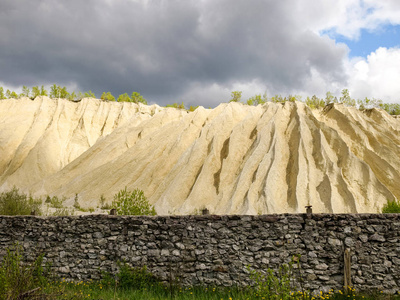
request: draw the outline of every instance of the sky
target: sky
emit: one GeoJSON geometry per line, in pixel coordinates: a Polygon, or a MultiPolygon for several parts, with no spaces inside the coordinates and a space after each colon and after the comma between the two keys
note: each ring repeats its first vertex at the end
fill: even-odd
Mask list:
{"type": "Polygon", "coordinates": [[[104,92],[110,92],[115,96],[124,93],[140,92],[148,102],[163,105],[179,102],[188,105],[215,106],[230,99],[232,91],[242,91],[242,100],[264,92],[270,97],[276,94],[325,97],[327,90],[338,96],[346,88],[354,99],[374,98],[393,103],[400,103],[400,0],[375,1],[367,0],[301,0],[234,0],[68,0],[0,0],[0,87],[20,92],[23,85],[30,87],[55,84],[67,87],[69,91],[93,91],[98,98],[104,92]]]}

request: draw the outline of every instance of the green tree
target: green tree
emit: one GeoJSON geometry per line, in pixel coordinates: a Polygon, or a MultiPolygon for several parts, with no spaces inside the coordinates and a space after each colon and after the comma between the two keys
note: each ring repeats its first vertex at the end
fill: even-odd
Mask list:
{"type": "Polygon", "coordinates": [[[348,89],[343,89],[342,91],[342,95],[339,100],[340,100],[340,102],[346,105],[351,106],[355,106],[356,103],[355,100],[351,98],[349,93],[348,89]]]}
{"type": "Polygon", "coordinates": [[[189,111],[193,112],[194,111],[200,106],[190,106],[188,110],[189,111]]]}
{"type": "Polygon", "coordinates": [[[58,98],[60,97],[59,88],[56,84],[53,84],[50,89],[50,98],[58,98]]]}
{"type": "Polygon", "coordinates": [[[48,92],[47,91],[42,84],[40,92],[41,97],[42,96],[48,96],[48,92]]]}
{"type": "Polygon", "coordinates": [[[107,101],[115,101],[115,97],[109,92],[105,93],[107,92],[103,92],[102,96],[101,94],[101,99],[107,101]]]}
{"type": "Polygon", "coordinates": [[[265,98],[266,100],[266,95],[265,93],[263,97],[262,98],[261,94],[257,94],[259,95],[256,95],[248,99],[247,102],[248,105],[254,105],[256,106],[260,104],[264,104],[266,102],[265,98]]]}
{"type": "Polygon", "coordinates": [[[400,104],[396,103],[384,103],[379,105],[379,107],[383,109],[387,112],[392,115],[400,115],[400,104]]]}
{"type": "Polygon", "coordinates": [[[290,95],[286,98],[285,96],[286,101],[293,102],[297,101],[301,101],[301,97],[300,95],[296,95],[292,96],[294,95],[290,95]]]}
{"type": "Polygon", "coordinates": [[[30,89],[28,87],[24,86],[23,85],[22,92],[20,95],[22,97],[27,97],[29,98],[30,93],[30,89]]]}
{"type": "Polygon", "coordinates": [[[228,102],[239,102],[241,101],[242,91],[232,91],[231,94],[231,100],[228,102]]]}
{"type": "Polygon", "coordinates": [[[84,93],[84,97],[89,98],[96,98],[94,93],[90,90],[89,91],[84,93]]]}
{"type": "Polygon", "coordinates": [[[320,99],[315,95],[314,94],[311,98],[307,97],[306,101],[306,105],[307,105],[312,109],[317,109],[323,107],[324,107],[326,102],[322,99],[320,99]]]}
{"type": "Polygon", "coordinates": [[[59,87],[61,86],[58,87],[59,93],[59,97],[65,99],[69,99],[70,95],[69,92],[68,92],[66,87],[59,87]]]}
{"type": "Polygon", "coordinates": [[[33,86],[35,87],[32,87],[31,99],[35,99],[37,97],[41,95],[41,92],[38,86],[33,86]]]}
{"type": "Polygon", "coordinates": [[[142,190],[136,189],[133,191],[128,191],[125,186],[125,189],[120,191],[114,195],[114,199],[112,203],[112,208],[116,208],[118,215],[156,215],[156,210],[155,212],[154,206],[150,205],[142,190]]]}
{"type": "Polygon", "coordinates": [[[185,106],[183,102],[180,104],[179,104],[175,102],[176,103],[171,104],[167,104],[166,107],[171,107],[179,109],[185,109],[185,106]]]}
{"type": "Polygon", "coordinates": [[[0,87],[0,100],[3,99],[5,99],[5,96],[3,87],[0,87]]]}
{"type": "Polygon", "coordinates": [[[271,96],[271,101],[275,103],[282,103],[286,101],[286,97],[285,99],[280,95],[276,95],[272,97],[271,96]]]}
{"type": "Polygon", "coordinates": [[[326,105],[327,105],[334,102],[334,97],[330,91],[328,91],[327,93],[326,91],[325,104],[326,105]]]}
{"type": "Polygon", "coordinates": [[[6,97],[9,99],[13,98],[14,99],[18,99],[18,94],[16,92],[12,91],[11,91],[7,89],[6,93],[6,97]]]}
{"type": "Polygon", "coordinates": [[[125,93],[120,95],[119,94],[117,101],[120,102],[131,102],[131,99],[127,93],[125,93]]]}
{"type": "Polygon", "coordinates": [[[132,102],[136,103],[140,103],[139,102],[147,105],[147,100],[143,98],[144,97],[137,92],[133,92],[131,95],[131,98],[132,102]]]}
{"type": "Polygon", "coordinates": [[[73,91],[67,98],[68,100],[73,101],[77,98],[75,91],[73,91]]]}

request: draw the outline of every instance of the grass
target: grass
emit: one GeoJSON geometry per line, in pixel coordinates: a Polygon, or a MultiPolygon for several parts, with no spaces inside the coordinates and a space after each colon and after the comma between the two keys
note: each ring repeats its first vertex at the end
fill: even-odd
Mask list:
{"type": "Polygon", "coordinates": [[[396,201],[394,200],[392,201],[388,201],[387,204],[384,205],[382,209],[382,213],[400,213],[400,201],[396,201]]]}
{"type": "Polygon", "coordinates": [[[138,289],[129,288],[127,289],[105,285],[100,282],[93,281],[85,282],[81,281],[75,283],[71,282],[61,281],[59,282],[53,282],[43,289],[43,293],[56,294],[58,295],[57,299],[118,299],[122,300],[135,299],[145,300],[156,299],[163,299],[186,300],[192,299],[207,300],[234,300],[271,299],[294,300],[320,300],[324,299],[339,300],[349,299],[354,300],[399,300],[400,296],[396,295],[385,295],[381,293],[357,293],[354,289],[350,289],[350,293],[346,295],[343,291],[331,291],[327,293],[321,293],[317,295],[312,295],[300,292],[291,293],[279,298],[271,297],[267,297],[263,294],[257,293],[252,288],[222,287],[175,287],[171,290],[169,286],[155,285],[151,285],[138,289]]]}

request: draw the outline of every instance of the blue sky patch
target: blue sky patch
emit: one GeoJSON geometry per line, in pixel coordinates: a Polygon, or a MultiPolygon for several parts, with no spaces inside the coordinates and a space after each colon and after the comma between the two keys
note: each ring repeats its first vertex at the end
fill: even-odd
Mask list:
{"type": "Polygon", "coordinates": [[[380,47],[392,48],[393,47],[400,47],[400,25],[395,26],[389,25],[378,29],[371,32],[363,29],[358,40],[351,40],[346,38],[342,36],[335,36],[336,43],[337,42],[345,43],[350,49],[349,57],[354,57],[358,56],[365,57],[380,47]]]}

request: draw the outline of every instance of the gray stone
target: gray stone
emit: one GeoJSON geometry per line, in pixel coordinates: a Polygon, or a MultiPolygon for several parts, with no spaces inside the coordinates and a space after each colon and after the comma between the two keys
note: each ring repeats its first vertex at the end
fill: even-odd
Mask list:
{"type": "Polygon", "coordinates": [[[351,248],[351,264],[354,283],[358,289],[365,290],[378,287],[387,293],[398,289],[398,278],[400,278],[400,247],[398,243],[399,216],[394,214],[383,215],[355,214],[313,214],[311,219],[304,218],[302,214],[250,216],[176,216],[164,217],[95,215],[74,217],[26,217],[20,216],[10,217],[0,216],[0,258],[6,254],[6,249],[16,241],[24,246],[24,258],[28,261],[34,261],[39,252],[44,254],[44,263],[49,263],[56,276],[64,277],[70,280],[86,280],[99,278],[101,271],[117,273],[117,262],[124,260],[132,266],[147,266],[150,271],[167,282],[170,274],[174,278],[179,278],[181,285],[205,284],[218,285],[250,285],[248,266],[263,273],[269,268],[277,271],[279,267],[290,262],[293,255],[300,254],[300,269],[294,264],[294,274],[301,272],[305,281],[303,286],[314,292],[330,288],[340,289],[343,284],[343,246],[351,248]]]}

